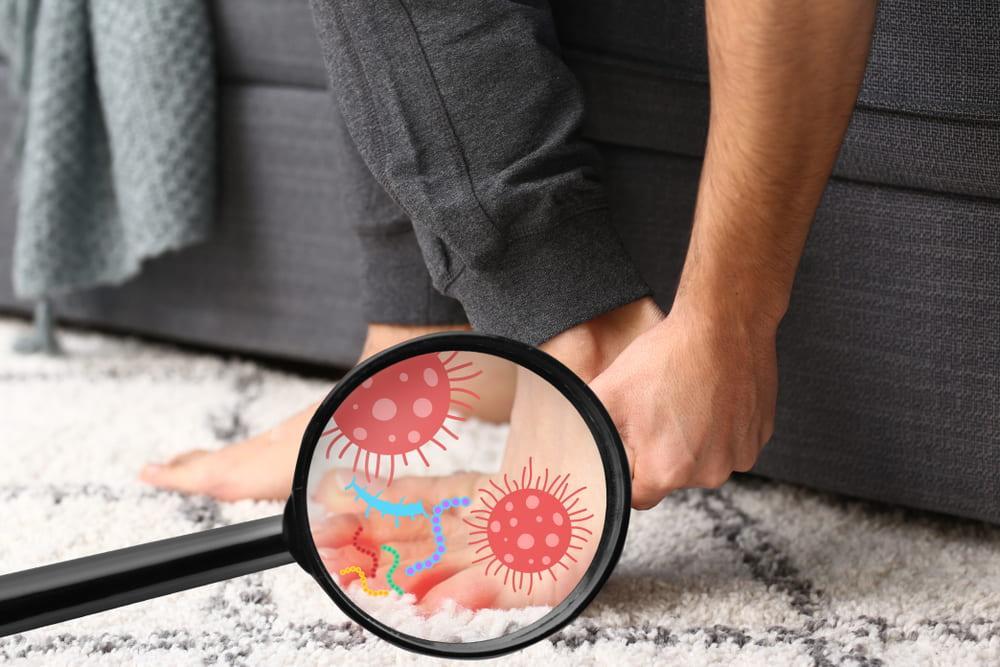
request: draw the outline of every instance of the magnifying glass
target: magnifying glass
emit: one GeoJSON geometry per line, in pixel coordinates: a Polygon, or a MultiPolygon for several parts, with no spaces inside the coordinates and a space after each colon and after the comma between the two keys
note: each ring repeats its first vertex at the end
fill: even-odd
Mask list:
{"type": "Polygon", "coordinates": [[[441,657],[483,658],[518,650],[555,632],[576,617],[596,595],[618,560],[627,531],[630,488],[627,460],[614,423],[585,383],[557,360],[532,347],[503,338],[470,333],[446,333],[417,338],[373,356],[349,372],[321,403],[304,433],[289,501],[281,515],[0,576],[0,637],[242,575],[295,562],[306,570],[346,615],[376,635],[404,649],[441,657]],[[503,382],[517,382],[509,428],[492,425],[476,416],[482,397],[503,382]]]}

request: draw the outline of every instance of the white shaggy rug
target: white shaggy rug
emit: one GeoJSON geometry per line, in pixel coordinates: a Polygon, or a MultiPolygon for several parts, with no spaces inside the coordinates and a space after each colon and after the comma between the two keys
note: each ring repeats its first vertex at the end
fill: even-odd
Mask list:
{"type": "MultiPolygon", "coordinates": [[[[1000,665],[1000,527],[881,507],[754,479],[743,479],[718,490],[677,493],[653,511],[635,514],[623,559],[602,594],[577,622],[557,635],[503,661],[511,665],[652,664],[823,665],[1000,665]]],[[[0,443],[0,573],[277,513],[280,503],[223,503],[152,490],[134,481],[141,464],[196,446],[221,445],[264,427],[326,393],[331,382],[297,377],[248,362],[95,334],[64,334],[68,358],[21,357],[9,353],[13,336],[27,327],[21,321],[0,320],[0,399],[3,433],[0,443]]],[[[227,665],[418,664],[432,661],[397,650],[350,623],[299,568],[293,565],[0,640],[0,663],[14,665],[223,664],[227,665]]]]}

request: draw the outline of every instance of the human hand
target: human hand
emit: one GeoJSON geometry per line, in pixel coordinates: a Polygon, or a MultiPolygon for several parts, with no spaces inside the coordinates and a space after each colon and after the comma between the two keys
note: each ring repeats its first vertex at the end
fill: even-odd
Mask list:
{"type": "Polygon", "coordinates": [[[749,323],[741,318],[710,312],[681,303],[661,322],[634,340],[591,385],[613,418],[621,434],[630,462],[633,478],[632,505],[638,509],[650,509],[672,491],[687,487],[719,487],[736,471],[747,471],[753,466],[761,449],[773,432],[777,393],[776,324],[749,323]]]}

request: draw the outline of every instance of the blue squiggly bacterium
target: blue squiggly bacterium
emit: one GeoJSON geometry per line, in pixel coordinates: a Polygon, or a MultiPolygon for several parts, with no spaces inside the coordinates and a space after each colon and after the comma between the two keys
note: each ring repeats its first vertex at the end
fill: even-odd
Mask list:
{"type": "Polygon", "coordinates": [[[470,498],[462,496],[443,500],[433,507],[434,514],[431,519],[434,538],[436,544],[434,552],[425,559],[421,559],[405,569],[405,573],[409,576],[413,576],[419,571],[431,569],[440,561],[446,551],[445,538],[440,521],[441,515],[444,510],[452,508],[468,507],[471,502],[470,498]]]}
{"type": "Polygon", "coordinates": [[[352,478],[351,483],[344,489],[354,491],[356,500],[363,500],[367,505],[364,515],[367,519],[373,508],[384,516],[394,516],[396,527],[399,527],[399,517],[409,517],[414,520],[419,516],[430,518],[422,503],[404,503],[405,497],[396,502],[392,502],[379,498],[382,492],[372,494],[356,483],[356,479],[352,478]]]}

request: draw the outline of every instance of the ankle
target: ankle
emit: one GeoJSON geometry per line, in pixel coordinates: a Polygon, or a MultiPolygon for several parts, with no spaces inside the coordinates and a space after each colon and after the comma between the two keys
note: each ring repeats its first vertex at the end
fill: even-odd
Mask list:
{"type": "Polygon", "coordinates": [[[448,331],[464,331],[469,329],[468,325],[436,325],[426,326],[379,323],[372,323],[368,325],[366,337],[359,361],[364,359],[392,346],[423,335],[448,331]]]}
{"type": "Polygon", "coordinates": [[[645,297],[564,331],[543,344],[541,348],[561,361],[587,382],[592,380],[613,362],[626,346],[637,337],[663,320],[663,312],[650,297],[645,297]]]}

